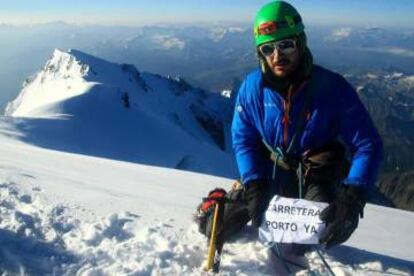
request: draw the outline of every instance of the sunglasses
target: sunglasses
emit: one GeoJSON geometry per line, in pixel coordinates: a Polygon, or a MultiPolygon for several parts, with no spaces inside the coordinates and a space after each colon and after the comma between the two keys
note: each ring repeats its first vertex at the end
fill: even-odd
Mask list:
{"type": "Polygon", "coordinates": [[[295,39],[284,39],[284,40],[273,42],[267,43],[260,46],[259,47],[260,52],[264,55],[262,56],[268,57],[272,55],[276,49],[279,51],[283,54],[290,54],[294,52],[297,48],[296,41],[295,39]]]}

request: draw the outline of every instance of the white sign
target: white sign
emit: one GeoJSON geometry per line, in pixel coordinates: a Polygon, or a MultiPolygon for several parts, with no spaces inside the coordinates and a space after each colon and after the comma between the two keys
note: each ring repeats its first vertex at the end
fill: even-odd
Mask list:
{"type": "Polygon", "coordinates": [[[262,242],[269,243],[286,243],[309,244],[319,244],[319,237],[326,225],[319,219],[319,215],[323,209],[327,207],[328,203],[315,202],[303,199],[286,198],[276,195],[270,202],[267,210],[266,210],[262,224],[259,229],[259,238],[262,242]]]}

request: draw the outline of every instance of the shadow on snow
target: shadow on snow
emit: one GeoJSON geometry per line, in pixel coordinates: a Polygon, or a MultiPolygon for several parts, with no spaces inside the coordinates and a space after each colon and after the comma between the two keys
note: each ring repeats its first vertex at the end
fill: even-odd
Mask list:
{"type": "MultiPolygon", "coordinates": [[[[60,103],[59,110],[64,110],[65,114],[55,118],[18,118],[12,121],[16,132],[3,131],[4,134],[43,148],[91,156],[155,166],[199,172],[226,177],[235,177],[236,170],[231,156],[227,159],[226,153],[222,152],[219,148],[208,144],[193,137],[179,126],[175,125],[167,120],[152,117],[138,108],[129,109],[123,106],[115,93],[106,93],[98,87],[91,89],[88,93],[77,96],[60,103]]],[[[52,109],[57,107],[52,105],[52,109]]]]}
{"type": "MultiPolygon", "coordinates": [[[[353,267],[373,262],[380,262],[382,267],[382,271],[375,271],[373,270],[368,272],[376,272],[381,273],[385,272],[388,268],[395,268],[406,271],[411,274],[414,270],[414,262],[384,255],[348,246],[342,245],[327,251],[328,255],[332,256],[336,260],[344,264],[349,265],[353,267]]],[[[366,268],[366,270],[370,268],[366,268]]]]}
{"type": "Polygon", "coordinates": [[[30,237],[24,237],[13,232],[6,230],[0,229],[0,273],[9,273],[13,275],[20,274],[38,275],[55,274],[60,274],[68,269],[66,266],[76,262],[77,258],[71,253],[62,248],[56,243],[50,243],[30,237]]]}

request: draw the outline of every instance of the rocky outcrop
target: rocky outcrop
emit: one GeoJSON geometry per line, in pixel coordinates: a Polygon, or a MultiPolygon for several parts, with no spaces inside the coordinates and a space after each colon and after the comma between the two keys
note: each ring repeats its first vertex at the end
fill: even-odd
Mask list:
{"type": "Polygon", "coordinates": [[[414,170],[401,173],[393,173],[385,174],[382,178],[378,185],[381,192],[389,197],[397,208],[414,211],[414,170]]]}
{"type": "Polygon", "coordinates": [[[414,76],[408,76],[401,73],[383,71],[363,74],[348,74],[347,78],[356,88],[360,97],[370,114],[382,138],[384,146],[384,157],[378,184],[379,191],[398,208],[414,211],[414,99],[414,76]]]}

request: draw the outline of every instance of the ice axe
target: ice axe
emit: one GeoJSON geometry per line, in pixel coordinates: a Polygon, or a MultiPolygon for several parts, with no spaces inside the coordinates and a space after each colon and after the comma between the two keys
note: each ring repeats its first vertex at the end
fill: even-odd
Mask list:
{"type": "Polygon", "coordinates": [[[203,269],[206,271],[211,271],[211,270],[215,273],[219,272],[221,254],[224,242],[223,235],[223,230],[222,228],[218,236],[217,233],[218,227],[222,227],[223,214],[224,210],[224,204],[226,200],[225,198],[217,198],[216,201],[212,228],[210,238],[206,267],[203,269]]]}

